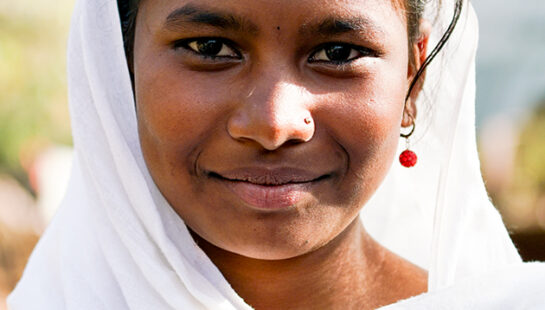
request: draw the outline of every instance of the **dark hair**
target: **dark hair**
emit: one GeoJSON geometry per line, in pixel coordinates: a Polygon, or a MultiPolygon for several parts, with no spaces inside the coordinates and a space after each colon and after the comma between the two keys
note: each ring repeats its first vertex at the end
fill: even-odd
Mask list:
{"type": "Polygon", "coordinates": [[[125,52],[129,66],[133,67],[132,66],[132,59],[134,42],[135,30],[135,24],[140,0],[117,0],[120,18],[123,37],[125,52]]]}
{"type": "MultiPolygon", "coordinates": [[[[125,50],[129,66],[132,67],[134,39],[135,31],[135,23],[139,5],[141,0],[118,0],[118,5],[122,28],[125,50]]],[[[407,24],[407,29],[410,45],[417,41],[420,35],[420,23],[426,3],[430,0],[398,0],[404,2],[404,8],[406,12],[407,24]]],[[[406,100],[408,99],[413,89],[424,72],[426,68],[436,56],[443,47],[450,37],[459,19],[463,3],[463,0],[456,0],[454,12],[452,20],[448,28],[438,43],[421,66],[412,81],[407,94],[406,100]]],[[[440,2],[442,0],[436,0],[440,2]]],[[[412,51],[412,48],[408,50],[412,51]]]]}

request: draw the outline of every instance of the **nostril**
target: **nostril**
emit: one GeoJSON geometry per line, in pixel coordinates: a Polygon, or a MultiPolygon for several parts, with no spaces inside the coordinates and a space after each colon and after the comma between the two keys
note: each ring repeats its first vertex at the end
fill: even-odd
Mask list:
{"type": "Polygon", "coordinates": [[[291,117],[287,117],[283,120],[260,117],[248,117],[240,116],[231,118],[228,123],[227,129],[228,133],[233,139],[246,143],[249,141],[253,141],[257,143],[266,150],[272,151],[284,145],[292,146],[298,144],[310,141],[314,135],[316,124],[311,116],[301,116],[308,113],[299,113],[291,117]]]}
{"type": "Polygon", "coordinates": [[[272,85],[267,85],[251,89],[249,97],[243,98],[229,117],[227,124],[228,134],[234,139],[240,142],[248,142],[245,140],[252,140],[267,150],[274,150],[285,144],[292,145],[299,143],[310,141],[314,134],[316,123],[311,114],[309,108],[315,100],[298,86],[287,83],[276,83],[272,85]]]}
{"type": "Polygon", "coordinates": [[[309,142],[307,141],[305,141],[297,139],[291,139],[287,141],[283,144],[288,147],[291,146],[293,146],[298,145],[305,142],[309,142]]]}

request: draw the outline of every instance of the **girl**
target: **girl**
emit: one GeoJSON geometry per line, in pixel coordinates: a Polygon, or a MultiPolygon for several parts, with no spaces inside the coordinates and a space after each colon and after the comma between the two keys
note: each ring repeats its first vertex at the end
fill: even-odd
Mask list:
{"type": "MultiPolygon", "coordinates": [[[[524,269],[499,217],[488,201],[479,172],[473,133],[474,54],[476,47],[476,21],[469,4],[460,1],[427,8],[434,26],[424,21],[426,5],[416,0],[291,0],[216,0],[119,1],[107,0],[81,1],[76,6],[69,50],[70,99],[76,155],[72,179],[63,206],[33,254],[22,280],[8,302],[13,309],[318,309],[372,309],[388,305],[392,307],[464,307],[489,304],[487,271],[524,269]],[[424,86],[424,68],[449,39],[435,72],[430,71],[424,86]],[[391,167],[398,150],[409,149],[400,156],[401,163],[391,167]],[[417,153],[421,160],[412,171],[400,166],[415,166],[417,153]]],[[[495,285],[509,280],[493,278],[495,285]]]]}

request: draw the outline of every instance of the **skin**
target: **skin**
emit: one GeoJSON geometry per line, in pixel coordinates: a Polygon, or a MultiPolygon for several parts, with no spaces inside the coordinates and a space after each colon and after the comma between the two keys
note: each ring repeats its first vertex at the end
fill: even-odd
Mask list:
{"type": "Polygon", "coordinates": [[[136,23],[133,68],[141,145],[148,168],[159,189],[192,232],[194,238],[241,297],[256,309],[370,309],[425,292],[427,284],[425,272],[385,249],[368,235],[358,218],[358,213],[383,180],[394,158],[401,127],[409,126],[416,111],[413,103],[420,90],[417,86],[406,105],[404,99],[415,70],[423,60],[427,43],[427,31],[413,46],[409,46],[406,21],[398,6],[381,0],[254,0],[198,1],[164,0],[141,2],[136,23]],[[286,179],[310,176],[292,204],[272,209],[254,205],[233,189],[233,184],[276,181],[271,187],[295,183],[286,179]],[[332,19],[344,21],[365,20],[361,29],[333,33],[313,26],[332,19]],[[193,39],[207,37],[226,39],[218,58],[205,57],[193,39]],[[350,48],[349,59],[341,64],[331,61],[322,48],[324,43],[332,43],[350,48]],[[201,12],[232,15],[239,24],[210,25],[210,19],[194,18],[201,12]],[[230,171],[241,169],[251,174],[250,180],[229,181],[230,171]],[[176,21],[164,22],[178,8],[184,8],[176,21]],[[278,168],[288,168],[289,174],[275,174],[278,168]],[[295,175],[293,168],[302,169],[301,175],[295,175]],[[409,49],[413,49],[414,59],[409,59],[409,49]]]}

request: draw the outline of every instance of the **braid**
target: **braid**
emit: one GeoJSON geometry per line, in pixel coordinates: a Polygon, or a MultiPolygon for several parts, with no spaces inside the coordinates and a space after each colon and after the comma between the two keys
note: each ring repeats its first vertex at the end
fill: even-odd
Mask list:
{"type": "MultiPolygon", "coordinates": [[[[425,60],[412,80],[408,91],[405,100],[406,101],[408,100],[412,91],[416,85],[419,79],[423,74],[428,66],[437,55],[447,42],[452,34],[458,21],[460,17],[463,4],[463,0],[456,0],[454,12],[453,17],[446,31],[430,54],[425,60]]],[[[424,1],[420,0],[410,0],[408,1],[416,3],[419,5],[419,9],[423,10],[424,1]]],[[[409,37],[414,41],[419,36],[418,30],[415,29],[416,37],[413,38],[409,37]]],[[[423,11],[419,11],[419,13],[415,13],[420,20],[423,11]]],[[[409,27],[409,35],[411,35],[411,28],[412,24],[409,27]]],[[[410,15],[414,15],[409,13],[410,15]]]]}

